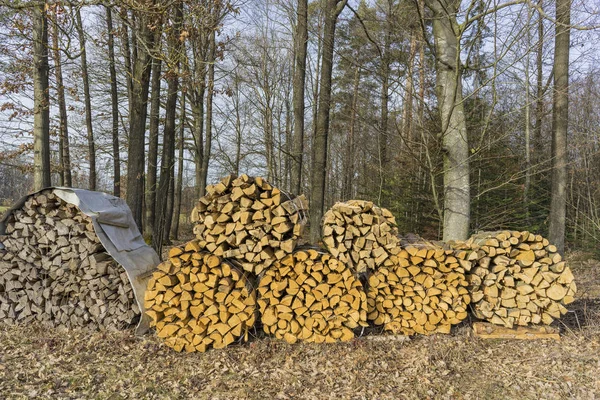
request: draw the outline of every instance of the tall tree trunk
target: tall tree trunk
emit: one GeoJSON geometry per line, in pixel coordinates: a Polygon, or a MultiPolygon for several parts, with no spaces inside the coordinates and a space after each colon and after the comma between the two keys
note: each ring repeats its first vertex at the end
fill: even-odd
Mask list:
{"type": "Polygon", "coordinates": [[[313,162],[314,173],[312,175],[310,226],[310,241],[317,244],[321,236],[320,225],[324,210],[325,194],[325,186],[327,170],[327,154],[330,110],[334,44],[336,24],[339,15],[348,0],[327,0],[324,12],[326,12],[323,39],[323,54],[322,58],[320,86],[316,127],[316,134],[314,142],[314,150],[315,158],[313,162]]]}
{"type": "MultiPolygon", "coordinates": [[[[145,236],[151,236],[154,230],[156,207],[156,193],[159,138],[160,105],[161,77],[161,70],[162,60],[155,57],[152,61],[150,105],[149,126],[149,141],[147,167],[145,210],[146,210],[145,236]]],[[[155,39],[161,40],[157,36],[155,39]]]]}
{"type": "MultiPolygon", "coordinates": [[[[152,54],[147,50],[152,48],[154,36],[149,26],[152,22],[149,17],[150,13],[140,13],[137,19],[139,35],[138,44],[140,44],[134,64],[131,110],[129,129],[128,163],[127,176],[127,192],[126,199],[138,227],[143,233],[143,213],[145,154],[145,133],[147,114],[147,108],[152,54]]],[[[154,6],[154,0],[151,0],[150,7],[154,6]]]]}
{"type": "MultiPolygon", "coordinates": [[[[536,169],[543,169],[539,165],[542,161],[542,125],[544,109],[544,105],[543,98],[544,94],[543,73],[543,54],[544,32],[544,17],[539,14],[538,27],[538,40],[536,52],[536,99],[535,124],[533,138],[533,151],[534,157],[533,161],[536,166],[536,169]]],[[[543,0],[538,0],[538,6],[543,8],[543,0]]]]}
{"type": "Polygon", "coordinates": [[[174,220],[172,230],[172,235],[173,239],[177,240],[179,235],[179,227],[181,210],[183,183],[184,153],[184,137],[186,118],[186,96],[182,94],[180,102],[181,106],[180,117],[178,159],[177,186],[176,186],[174,196],[174,209],[173,216],[174,220]]]}
{"type": "Polygon", "coordinates": [[[355,70],[351,108],[350,131],[348,137],[348,141],[346,145],[346,154],[344,164],[344,169],[342,191],[342,199],[348,199],[353,197],[352,183],[354,178],[356,161],[354,157],[355,153],[355,131],[358,95],[361,68],[357,66],[355,70]]]}
{"type": "Polygon", "coordinates": [[[93,131],[91,104],[91,98],[89,82],[87,59],[86,42],[80,10],[78,7],[76,10],[76,26],[78,34],[81,54],[81,68],[84,92],[85,114],[86,127],[87,131],[88,150],[89,166],[90,170],[89,175],[89,190],[96,190],[96,155],[93,131]]]}
{"type": "Polygon", "coordinates": [[[291,190],[296,193],[302,193],[302,170],[304,147],[304,116],[305,106],[304,102],[305,92],[306,61],[308,37],[308,28],[307,21],[308,9],[307,0],[298,0],[297,21],[295,36],[295,64],[293,80],[293,105],[294,121],[293,148],[292,152],[293,156],[293,160],[291,178],[291,190]]]}
{"type": "Polygon", "coordinates": [[[436,60],[436,88],[441,118],[441,128],[444,168],[444,207],[443,240],[466,240],[469,232],[470,204],[469,151],[461,85],[462,75],[460,60],[460,33],[456,18],[458,7],[457,2],[452,0],[426,0],[433,13],[433,33],[435,42],[436,60]]]}
{"type": "Polygon", "coordinates": [[[416,135],[414,135],[412,122],[413,116],[413,92],[414,82],[413,78],[416,52],[417,45],[416,40],[416,31],[411,31],[409,57],[406,80],[406,84],[403,115],[403,135],[405,140],[409,143],[415,140],[416,135]]]}
{"type": "Polygon", "coordinates": [[[66,105],[64,84],[62,70],[62,63],[60,51],[59,30],[57,17],[59,15],[55,14],[52,33],[55,70],[55,75],[57,91],[57,99],[59,111],[59,162],[61,171],[60,176],[61,179],[60,186],[72,187],[72,181],[68,127],[68,122],[66,105]]]}
{"type": "Polygon", "coordinates": [[[569,70],[570,28],[570,16],[571,0],[556,0],[556,15],[554,69],[553,120],[552,157],[553,157],[551,202],[549,232],[549,239],[558,249],[560,253],[564,253],[565,245],[567,165],[568,98],[569,70]]]}
{"type": "Polygon", "coordinates": [[[200,195],[203,196],[206,192],[206,188],[209,164],[212,144],[212,123],[214,88],[215,63],[216,59],[216,31],[213,29],[210,36],[208,63],[208,83],[206,99],[206,128],[205,126],[206,137],[204,149],[204,153],[202,159],[202,164],[200,180],[200,195]]]}
{"type": "Polygon", "coordinates": [[[129,32],[128,26],[130,22],[128,16],[128,12],[126,8],[122,8],[120,12],[120,16],[122,21],[123,33],[121,38],[122,42],[122,47],[127,86],[128,103],[129,117],[132,113],[133,95],[133,71],[132,64],[130,43],[129,32]]]}
{"type": "Polygon", "coordinates": [[[178,2],[175,9],[173,28],[168,32],[169,42],[169,55],[167,76],[168,86],[167,100],[165,108],[165,125],[164,130],[160,177],[156,193],[156,218],[153,231],[153,246],[160,255],[162,244],[169,242],[170,224],[170,217],[173,211],[173,184],[175,157],[176,110],[179,87],[179,71],[181,48],[180,36],[183,16],[182,3],[178,2]]]}
{"type": "Polygon", "coordinates": [[[46,9],[47,4],[46,3],[32,8],[33,30],[33,55],[34,67],[33,72],[34,94],[34,190],[39,190],[43,188],[51,186],[50,146],[49,141],[49,74],[48,51],[48,31],[46,9]]]}
{"type": "Polygon", "coordinates": [[[106,16],[108,37],[109,64],[111,84],[111,102],[112,124],[113,165],[113,195],[120,198],[120,190],[121,186],[120,182],[121,178],[120,173],[120,157],[119,134],[119,121],[117,77],[116,72],[114,46],[114,37],[112,15],[112,11],[110,7],[106,7],[106,16]]]}

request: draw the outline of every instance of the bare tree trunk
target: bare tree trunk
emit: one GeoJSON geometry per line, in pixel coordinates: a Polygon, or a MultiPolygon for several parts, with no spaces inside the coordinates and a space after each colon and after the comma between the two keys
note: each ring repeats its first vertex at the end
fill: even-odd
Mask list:
{"type": "Polygon", "coordinates": [[[352,103],[351,102],[350,131],[348,137],[348,141],[346,145],[346,154],[344,164],[344,169],[342,191],[342,198],[347,199],[352,198],[353,189],[352,189],[355,171],[355,131],[358,96],[361,67],[356,67],[354,79],[352,103]]]}
{"type": "Polygon", "coordinates": [[[181,47],[180,34],[183,15],[182,3],[178,2],[175,9],[173,27],[169,34],[169,58],[167,75],[168,85],[168,91],[165,112],[165,124],[163,138],[163,148],[161,163],[160,177],[156,193],[156,218],[153,230],[153,246],[160,255],[163,243],[169,242],[170,224],[170,215],[173,211],[172,203],[173,187],[175,149],[176,113],[177,101],[179,86],[179,71],[181,47]],[[169,210],[169,200],[172,204],[169,210]]]}
{"type": "Polygon", "coordinates": [[[55,64],[55,75],[57,90],[57,99],[59,111],[59,162],[61,171],[60,174],[60,186],[72,187],[72,181],[68,127],[68,122],[66,105],[64,84],[62,70],[62,63],[60,49],[58,21],[57,22],[58,15],[55,15],[52,32],[54,60],[55,64]]]}
{"type": "Polygon", "coordinates": [[[34,65],[33,72],[34,94],[34,190],[39,190],[43,188],[51,186],[50,146],[49,143],[49,74],[48,51],[48,31],[46,9],[46,3],[32,8],[33,30],[33,57],[34,65]]]}
{"type": "Polygon", "coordinates": [[[554,68],[553,117],[552,155],[553,159],[551,202],[549,230],[549,240],[558,247],[559,252],[564,254],[565,244],[567,165],[568,102],[570,31],[570,0],[556,0],[556,24],[554,68]]]}
{"type": "Polygon", "coordinates": [[[403,116],[403,135],[406,141],[410,143],[415,139],[415,135],[413,133],[412,119],[413,109],[413,78],[415,59],[417,43],[416,42],[416,33],[413,29],[411,33],[408,65],[407,72],[403,116]]]}
{"type": "Polygon", "coordinates": [[[114,174],[113,177],[113,195],[120,198],[120,179],[120,157],[119,134],[119,120],[117,79],[115,63],[114,42],[114,37],[112,15],[112,11],[110,7],[106,7],[106,16],[108,37],[109,64],[111,84],[111,101],[112,123],[113,167],[114,174]]]}
{"type": "Polygon", "coordinates": [[[456,19],[459,4],[452,0],[428,0],[427,3],[433,12],[433,33],[435,41],[437,80],[436,87],[439,107],[441,115],[441,129],[444,164],[444,207],[443,240],[466,240],[469,232],[470,204],[469,151],[461,85],[462,75],[459,55],[460,53],[459,29],[456,19]]]}
{"type": "MultiPolygon", "coordinates": [[[[162,59],[155,58],[152,62],[151,92],[150,96],[149,135],[149,141],[147,167],[146,200],[145,207],[146,213],[145,236],[151,236],[154,229],[156,209],[156,196],[157,172],[159,137],[160,103],[161,71],[162,59]]],[[[160,40],[160,37],[155,38],[160,40]]]]}
{"type": "MultiPolygon", "coordinates": [[[[536,72],[537,76],[536,83],[536,117],[534,130],[533,147],[534,160],[533,161],[537,169],[540,169],[539,165],[542,161],[542,124],[544,109],[543,94],[544,96],[543,73],[543,61],[544,23],[544,19],[540,14],[538,22],[538,40],[536,52],[536,72]]],[[[543,7],[543,0],[538,0],[538,6],[543,7]]]]}
{"type": "Polygon", "coordinates": [[[205,194],[212,143],[212,123],[214,88],[215,63],[216,59],[216,42],[215,29],[210,34],[210,44],[208,62],[208,83],[206,105],[206,128],[205,126],[206,137],[202,162],[200,181],[200,197],[205,194]]]}
{"type": "Polygon", "coordinates": [[[181,106],[180,116],[179,143],[177,183],[174,195],[174,209],[173,216],[174,220],[172,230],[172,235],[173,239],[177,240],[179,235],[179,228],[181,209],[183,182],[184,154],[184,137],[186,118],[186,97],[182,94],[180,102],[181,106]]]}
{"type": "Polygon", "coordinates": [[[314,149],[315,158],[313,162],[314,173],[312,178],[311,199],[312,200],[310,218],[310,241],[317,244],[321,236],[320,225],[324,210],[325,194],[325,186],[327,170],[327,148],[331,99],[331,91],[335,30],[338,17],[348,0],[327,0],[324,12],[326,13],[323,40],[323,54],[321,68],[321,77],[314,149]]]}
{"type": "Polygon", "coordinates": [[[87,131],[88,151],[89,165],[90,169],[89,176],[89,190],[96,190],[96,155],[93,131],[91,105],[91,97],[89,83],[87,59],[86,42],[80,10],[78,7],[76,10],[76,26],[78,34],[81,54],[81,67],[84,93],[85,113],[86,127],[87,131]]]}
{"type": "Polygon", "coordinates": [[[128,13],[127,9],[121,9],[120,15],[122,22],[123,31],[122,40],[122,45],[126,78],[129,110],[129,117],[132,113],[133,95],[133,81],[132,77],[133,73],[131,55],[129,32],[128,26],[129,22],[128,13]]]}
{"type": "Polygon", "coordinates": [[[302,193],[302,170],[304,147],[304,116],[305,106],[304,102],[305,92],[306,60],[307,53],[308,31],[307,19],[308,9],[307,0],[298,0],[297,21],[295,43],[295,66],[293,80],[293,98],[294,120],[293,153],[293,162],[291,178],[291,188],[294,193],[302,193]]]}
{"type": "MultiPolygon", "coordinates": [[[[147,114],[147,108],[152,54],[147,50],[152,48],[154,35],[149,26],[152,22],[148,15],[140,14],[137,19],[139,34],[138,41],[142,40],[140,47],[136,52],[133,75],[133,85],[129,133],[127,184],[127,192],[126,199],[139,229],[143,232],[143,215],[145,151],[145,133],[147,114]]],[[[154,0],[150,5],[154,6],[154,0]]]]}

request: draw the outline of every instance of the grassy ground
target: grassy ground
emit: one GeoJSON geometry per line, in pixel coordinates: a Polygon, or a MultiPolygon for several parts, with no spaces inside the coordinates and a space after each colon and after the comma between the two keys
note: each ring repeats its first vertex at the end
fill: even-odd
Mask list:
{"type": "Polygon", "coordinates": [[[34,327],[0,326],[0,398],[109,398],[150,399],[179,398],[214,399],[515,399],[592,399],[600,397],[600,262],[582,258],[571,262],[580,289],[578,300],[569,307],[572,311],[556,324],[563,332],[561,341],[539,340],[535,341],[483,340],[473,336],[467,322],[456,328],[451,335],[416,337],[407,342],[372,336],[359,338],[349,343],[328,345],[306,344],[291,345],[263,338],[222,350],[212,350],[203,354],[178,354],[166,347],[154,336],[135,337],[129,332],[108,333],[62,332],[34,327]]]}

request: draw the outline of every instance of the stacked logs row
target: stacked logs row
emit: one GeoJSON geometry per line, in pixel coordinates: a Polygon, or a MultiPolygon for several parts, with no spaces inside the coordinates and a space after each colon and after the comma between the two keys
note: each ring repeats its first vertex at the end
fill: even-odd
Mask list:
{"type": "Polygon", "coordinates": [[[391,262],[381,267],[369,276],[367,299],[369,312],[368,317],[375,325],[383,325],[385,330],[408,335],[416,334],[449,333],[451,325],[458,324],[467,317],[467,308],[470,300],[465,273],[465,268],[470,261],[456,258],[453,251],[428,244],[408,245],[396,256],[392,256],[391,262]]]}
{"type": "Polygon", "coordinates": [[[258,289],[259,297],[258,301],[262,324],[265,332],[290,343],[300,340],[319,343],[351,340],[354,336],[353,329],[362,326],[367,326],[367,310],[366,297],[361,283],[347,266],[326,253],[313,249],[297,251],[281,260],[276,267],[266,270],[259,283],[258,289]]]}
{"type": "Polygon", "coordinates": [[[304,196],[294,197],[274,187],[261,177],[254,178],[244,174],[239,177],[230,176],[226,177],[216,184],[207,186],[205,196],[201,197],[192,213],[192,220],[196,223],[194,232],[202,247],[216,256],[237,260],[244,270],[258,274],[278,260],[293,252],[303,229],[307,202],[304,196]]]}
{"type": "Polygon", "coordinates": [[[22,207],[13,212],[7,221],[5,233],[0,239],[5,249],[0,251],[0,320],[12,323],[28,323],[37,321],[49,327],[104,329],[125,329],[137,323],[140,315],[132,287],[124,269],[108,255],[96,235],[91,220],[73,205],[65,202],[48,190],[29,197],[22,207]]]}
{"type": "Polygon", "coordinates": [[[472,236],[468,241],[460,246],[462,253],[472,253],[471,258],[476,260],[468,276],[472,301],[472,308],[476,317],[511,328],[515,325],[549,324],[567,312],[566,305],[574,301],[576,286],[572,272],[554,246],[541,236],[529,232],[504,231],[500,232],[486,232],[472,236]]]}
{"type": "Polygon", "coordinates": [[[149,281],[145,297],[146,312],[152,319],[151,325],[156,327],[157,335],[165,340],[166,344],[178,351],[205,351],[210,345],[214,348],[222,348],[243,337],[247,340],[249,329],[253,327],[256,317],[256,303],[255,292],[251,286],[247,274],[233,264],[203,250],[198,240],[194,240],[183,246],[172,248],[169,253],[169,259],[160,265],[149,281]]]}

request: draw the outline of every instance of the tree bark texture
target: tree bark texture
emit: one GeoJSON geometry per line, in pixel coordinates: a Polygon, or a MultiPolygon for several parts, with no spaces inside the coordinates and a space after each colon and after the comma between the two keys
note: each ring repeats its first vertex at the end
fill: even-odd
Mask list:
{"type": "Polygon", "coordinates": [[[50,149],[49,138],[49,74],[48,51],[48,31],[46,10],[45,9],[46,5],[43,4],[32,8],[33,30],[33,57],[34,65],[33,72],[34,94],[34,190],[40,190],[51,185],[50,149]]]}
{"type": "Polygon", "coordinates": [[[327,168],[327,156],[329,123],[331,100],[331,89],[335,32],[338,17],[348,0],[328,0],[324,12],[326,13],[324,26],[321,71],[316,128],[316,133],[314,141],[314,155],[313,166],[314,172],[312,176],[311,195],[310,230],[310,242],[317,243],[320,239],[321,233],[320,226],[323,213],[325,198],[325,188],[327,168]]]}
{"type": "Polygon", "coordinates": [[[552,183],[549,234],[549,241],[555,245],[560,253],[564,255],[565,243],[565,236],[567,188],[567,148],[569,76],[570,16],[571,0],[556,0],[556,24],[554,64],[553,120],[552,155],[552,183]]]}
{"type": "Polygon", "coordinates": [[[113,28],[112,11],[110,7],[106,7],[106,17],[108,36],[108,41],[109,63],[111,86],[111,103],[112,125],[113,164],[113,195],[120,198],[120,192],[121,186],[120,182],[121,178],[120,173],[120,158],[119,135],[118,87],[115,62],[114,43],[114,35],[113,28]]]}
{"type": "Polygon", "coordinates": [[[308,12],[308,4],[307,0],[298,0],[297,17],[297,22],[295,35],[295,66],[293,80],[293,106],[294,122],[292,160],[291,187],[292,191],[298,194],[302,192],[302,170],[304,147],[304,117],[305,105],[304,101],[305,93],[306,60],[307,54],[308,32],[307,18],[308,12]]]}
{"type": "Polygon", "coordinates": [[[145,232],[146,236],[150,236],[154,230],[156,208],[157,172],[159,137],[160,103],[161,73],[162,60],[154,58],[152,62],[152,71],[151,84],[149,126],[149,141],[147,165],[146,192],[146,204],[145,202],[146,217],[145,232]]]}
{"type": "Polygon", "coordinates": [[[441,118],[441,130],[444,165],[444,205],[443,240],[467,240],[469,231],[470,209],[469,150],[461,84],[462,75],[459,55],[460,51],[459,30],[456,18],[456,14],[459,6],[458,2],[451,0],[428,0],[427,3],[433,13],[433,31],[436,55],[436,88],[441,118]]]}

